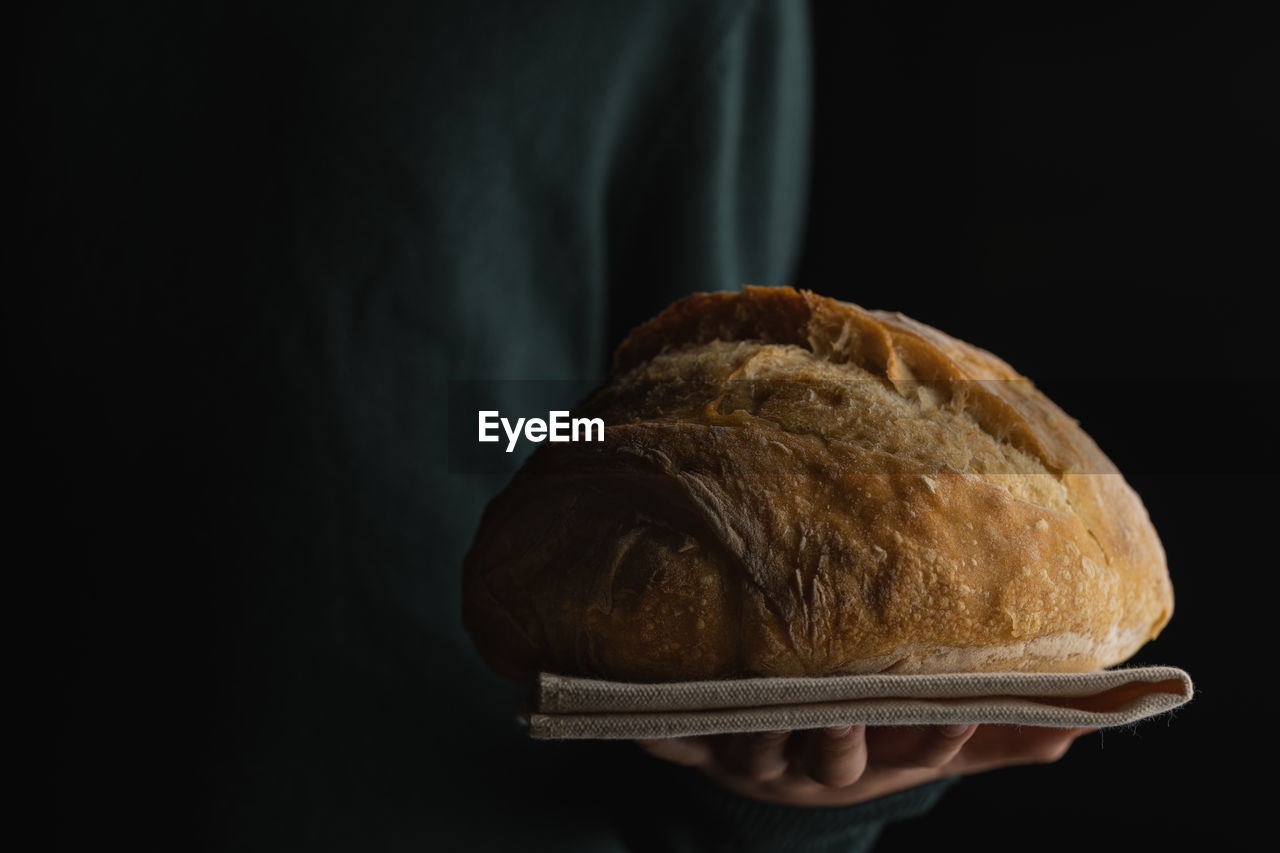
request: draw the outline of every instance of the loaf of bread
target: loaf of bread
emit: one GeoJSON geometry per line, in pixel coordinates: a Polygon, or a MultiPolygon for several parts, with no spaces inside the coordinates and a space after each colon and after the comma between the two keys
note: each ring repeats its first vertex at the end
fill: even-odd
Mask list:
{"type": "Polygon", "coordinates": [[[1096,670],[1124,661],[1164,627],[1174,604],[1162,546],[1138,496],[1080,427],[1001,359],[902,315],[875,311],[792,289],[746,287],[742,293],[694,294],[633,331],[616,352],[611,376],[573,414],[605,419],[604,441],[543,444],[488,507],[464,564],[463,621],[481,655],[496,671],[521,681],[540,671],[645,682],[737,677],[893,673],[1096,670]]]}

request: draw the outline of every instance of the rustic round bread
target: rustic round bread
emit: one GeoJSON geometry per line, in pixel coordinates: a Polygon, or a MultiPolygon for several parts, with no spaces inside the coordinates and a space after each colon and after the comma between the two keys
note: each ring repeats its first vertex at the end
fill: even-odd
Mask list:
{"type": "Polygon", "coordinates": [[[1091,671],[1122,662],[1161,630],[1172,614],[1172,590],[1161,545],[1139,497],[1080,427],[1001,359],[902,315],[873,311],[793,289],[746,287],[742,293],[694,294],[633,331],[615,354],[613,374],[573,414],[605,419],[604,442],[544,443],[488,507],[464,564],[463,622],[482,656],[496,671],[522,681],[539,671],[637,681],[892,672],[1091,671]]]}

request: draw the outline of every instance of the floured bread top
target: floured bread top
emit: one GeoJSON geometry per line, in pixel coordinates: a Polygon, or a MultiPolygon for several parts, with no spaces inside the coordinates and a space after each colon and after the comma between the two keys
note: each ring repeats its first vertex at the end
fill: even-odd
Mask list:
{"type": "Polygon", "coordinates": [[[520,679],[538,671],[649,681],[761,675],[817,675],[860,672],[1085,671],[1119,663],[1160,631],[1172,612],[1172,593],[1159,540],[1137,496],[1080,427],[1000,359],[915,321],[784,288],[746,288],[743,293],[695,294],[633,331],[617,352],[612,376],[574,414],[605,419],[603,444],[544,445],[488,508],[465,566],[464,619],[480,651],[498,671],[520,679]]]}

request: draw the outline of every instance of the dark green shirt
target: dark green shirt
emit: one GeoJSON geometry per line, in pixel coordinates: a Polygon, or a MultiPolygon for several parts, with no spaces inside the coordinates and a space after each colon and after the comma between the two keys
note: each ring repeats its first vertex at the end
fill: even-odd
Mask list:
{"type": "Polygon", "coordinates": [[[110,577],[85,571],[73,594],[59,771],[69,798],[68,837],[93,837],[117,822],[140,831],[115,801],[147,802],[145,826],[165,826],[175,810],[209,847],[234,850],[861,850],[885,820],[926,810],[942,787],[928,786],[850,809],[790,809],[744,801],[626,744],[534,744],[516,724],[519,695],[478,660],[459,624],[459,566],[483,507],[505,477],[449,473],[445,436],[449,379],[588,379],[604,375],[609,349],[633,325],[688,291],[789,283],[804,228],[810,124],[810,48],[804,4],[784,2],[485,2],[207,4],[58,11],[32,24],[24,79],[31,83],[30,176],[36,191],[28,243],[42,261],[34,290],[32,359],[48,372],[32,407],[52,416],[38,443],[62,477],[41,480],[66,517],[54,558],[79,567],[123,560],[110,577]],[[124,763],[147,781],[126,784],[110,770],[124,763]]]}

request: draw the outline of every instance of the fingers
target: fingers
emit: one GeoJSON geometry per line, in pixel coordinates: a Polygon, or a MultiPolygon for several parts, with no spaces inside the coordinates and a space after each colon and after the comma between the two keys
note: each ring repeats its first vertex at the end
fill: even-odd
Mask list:
{"type": "Polygon", "coordinates": [[[1095,730],[1088,728],[1058,728],[1029,726],[983,725],[970,739],[953,763],[957,772],[970,773],[1014,765],[1052,763],[1062,758],[1077,737],[1095,730]]]}
{"type": "Polygon", "coordinates": [[[866,726],[849,726],[809,732],[806,737],[800,763],[804,774],[816,782],[829,787],[843,788],[853,784],[861,778],[866,768],[867,758],[866,726]]]}
{"type": "Polygon", "coordinates": [[[723,766],[731,772],[758,782],[767,782],[780,778],[788,771],[789,763],[787,752],[790,731],[769,731],[747,734],[734,735],[721,741],[720,759],[723,766]]]}
{"type": "Polygon", "coordinates": [[[644,750],[657,758],[683,766],[700,767],[710,763],[713,759],[713,750],[706,738],[696,737],[652,739],[634,741],[644,750]]]}
{"type": "Polygon", "coordinates": [[[1055,762],[1063,756],[1075,739],[1093,729],[998,725],[960,726],[841,727],[792,733],[781,731],[718,736],[641,740],[636,743],[655,757],[680,765],[697,767],[734,790],[768,798],[794,794],[810,804],[844,802],[849,792],[860,791],[869,797],[948,774],[967,774],[1016,765],[1055,762]]]}
{"type": "Polygon", "coordinates": [[[950,763],[961,751],[978,729],[978,725],[955,725],[951,726],[909,726],[875,727],[868,730],[867,741],[870,762],[878,767],[907,768],[940,768],[950,763]]]}

